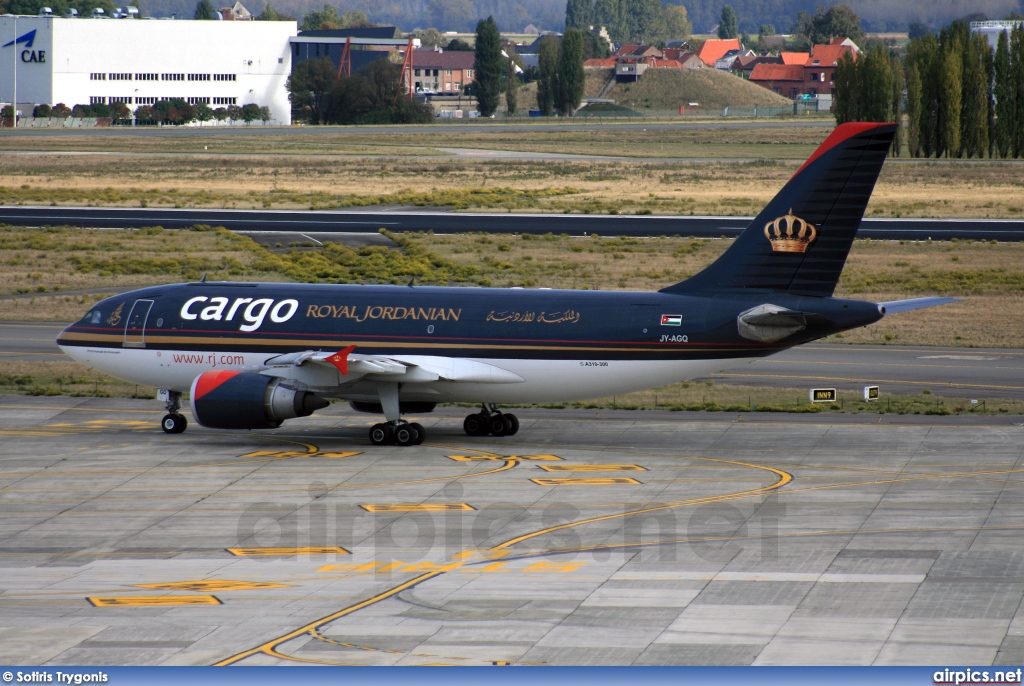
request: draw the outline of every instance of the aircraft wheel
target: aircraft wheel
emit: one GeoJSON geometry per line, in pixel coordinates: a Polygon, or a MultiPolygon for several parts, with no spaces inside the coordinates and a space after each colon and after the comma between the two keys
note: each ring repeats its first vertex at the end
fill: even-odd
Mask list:
{"type": "Polygon", "coordinates": [[[506,435],[510,426],[504,415],[499,414],[497,415],[492,415],[488,420],[488,427],[491,434],[498,437],[506,435]]]}
{"type": "Polygon", "coordinates": [[[512,414],[503,414],[502,416],[506,419],[506,423],[508,428],[505,435],[510,436],[517,435],[520,425],[518,418],[512,414]]]}
{"type": "Polygon", "coordinates": [[[418,431],[410,424],[404,424],[394,428],[394,439],[396,444],[400,446],[407,446],[414,445],[418,438],[418,431]]]}
{"type": "Polygon", "coordinates": [[[467,435],[472,436],[480,436],[485,435],[489,431],[487,423],[483,415],[478,413],[467,416],[464,421],[464,430],[467,435]]]}
{"type": "Polygon", "coordinates": [[[168,414],[162,419],[161,426],[164,432],[171,434],[176,434],[184,432],[187,427],[187,420],[183,415],[172,413],[173,414],[168,414]]]}
{"type": "Polygon", "coordinates": [[[426,432],[424,428],[421,424],[417,423],[413,423],[409,425],[409,426],[417,431],[417,438],[413,445],[420,445],[425,441],[426,437],[426,432]]]}
{"type": "Polygon", "coordinates": [[[374,424],[369,433],[369,437],[372,444],[377,445],[388,445],[394,443],[395,439],[395,434],[393,429],[389,424],[374,424]]]}

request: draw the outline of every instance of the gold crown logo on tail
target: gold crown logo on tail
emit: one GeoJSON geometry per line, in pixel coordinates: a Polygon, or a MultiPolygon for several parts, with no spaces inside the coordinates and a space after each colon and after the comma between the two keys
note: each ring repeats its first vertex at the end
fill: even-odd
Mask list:
{"type": "Polygon", "coordinates": [[[771,244],[773,252],[792,253],[805,253],[810,245],[816,239],[817,231],[813,225],[792,214],[792,208],[788,214],[769,222],[765,225],[764,232],[771,244]]]}

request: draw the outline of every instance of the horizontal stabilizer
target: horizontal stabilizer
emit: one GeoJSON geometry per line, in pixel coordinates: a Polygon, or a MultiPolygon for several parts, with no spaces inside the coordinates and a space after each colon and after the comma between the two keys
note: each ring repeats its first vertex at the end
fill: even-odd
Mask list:
{"type": "Polygon", "coordinates": [[[957,298],[939,297],[926,297],[922,298],[918,298],[878,303],[884,310],[884,314],[891,314],[958,302],[962,299],[957,298]]]}

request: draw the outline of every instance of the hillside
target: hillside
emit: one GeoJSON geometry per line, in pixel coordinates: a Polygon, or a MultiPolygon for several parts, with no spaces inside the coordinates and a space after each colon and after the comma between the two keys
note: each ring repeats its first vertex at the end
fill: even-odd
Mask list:
{"type": "Polygon", "coordinates": [[[606,96],[619,104],[639,110],[676,110],[679,106],[694,102],[700,103],[701,111],[720,109],[727,106],[738,107],[768,106],[783,107],[793,104],[790,100],[726,72],[710,68],[694,70],[656,69],[647,70],[637,83],[617,83],[606,96]]]}

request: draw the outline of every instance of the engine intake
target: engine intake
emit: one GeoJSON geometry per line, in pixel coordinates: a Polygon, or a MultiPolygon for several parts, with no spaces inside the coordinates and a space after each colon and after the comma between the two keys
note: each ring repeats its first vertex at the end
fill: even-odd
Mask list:
{"type": "Polygon", "coordinates": [[[307,391],[298,390],[282,385],[281,379],[254,373],[229,370],[206,371],[194,380],[191,389],[191,401],[194,418],[203,426],[220,429],[257,429],[276,428],[286,419],[308,416],[317,410],[328,406],[329,402],[307,391]]]}

